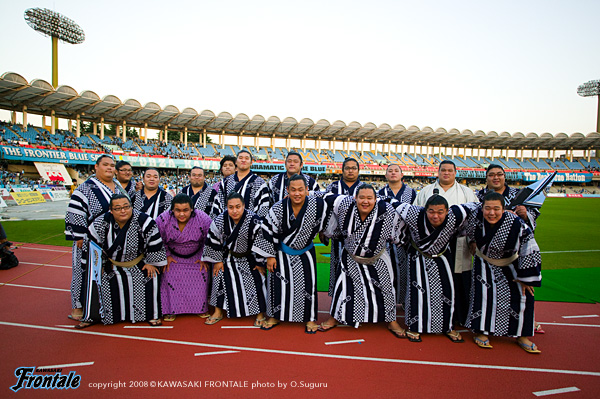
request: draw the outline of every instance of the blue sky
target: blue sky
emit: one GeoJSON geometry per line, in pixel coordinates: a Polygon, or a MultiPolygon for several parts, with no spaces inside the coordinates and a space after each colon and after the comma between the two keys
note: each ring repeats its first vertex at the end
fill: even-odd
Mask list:
{"type": "MultiPolygon", "coordinates": [[[[38,78],[51,82],[50,39],[32,30],[23,19],[24,10],[31,7],[50,8],[77,22],[85,30],[86,42],[78,45],[59,44],[59,84],[71,85],[76,91],[92,90],[102,97],[112,93],[124,101],[132,97],[144,104],[153,100],[162,107],[169,105],[237,114],[306,118],[334,121],[425,126],[503,132],[588,133],[595,130],[597,99],[577,96],[577,85],[600,77],[600,1],[560,1],[350,1],[176,1],[0,1],[2,16],[0,43],[0,73],[17,72],[29,81],[38,78]]],[[[0,119],[8,119],[7,113],[0,111],[0,119]]]]}

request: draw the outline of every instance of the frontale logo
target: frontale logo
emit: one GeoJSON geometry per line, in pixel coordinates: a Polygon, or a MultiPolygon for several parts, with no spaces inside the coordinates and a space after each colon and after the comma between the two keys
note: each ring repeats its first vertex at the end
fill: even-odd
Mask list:
{"type": "Polygon", "coordinates": [[[66,375],[62,375],[62,369],[37,369],[34,367],[20,367],[15,370],[15,376],[17,379],[17,384],[9,388],[15,392],[21,389],[75,389],[79,387],[81,382],[81,376],[72,371],[66,375]],[[36,373],[54,373],[52,374],[33,374],[36,373]]]}

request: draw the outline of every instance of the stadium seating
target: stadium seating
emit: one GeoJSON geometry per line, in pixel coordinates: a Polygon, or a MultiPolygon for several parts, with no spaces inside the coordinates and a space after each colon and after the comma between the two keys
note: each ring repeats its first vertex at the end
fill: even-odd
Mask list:
{"type": "Polygon", "coordinates": [[[534,169],[546,170],[551,168],[545,161],[541,159],[538,161],[534,159],[531,159],[530,162],[534,165],[534,169]]]}

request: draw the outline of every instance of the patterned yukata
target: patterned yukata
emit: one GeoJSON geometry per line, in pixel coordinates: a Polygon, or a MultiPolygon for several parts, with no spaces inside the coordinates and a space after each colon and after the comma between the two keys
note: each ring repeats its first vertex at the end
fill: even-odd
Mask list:
{"type": "Polygon", "coordinates": [[[203,261],[214,263],[223,262],[223,269],[213,278],[210,301],[210,305],[226,310],[228,318],[256,315],[266,310],[266,293],[265,278],[258,270],[254,270],[254,266],[264,266],[264,259],[257,258],[253,251],[253,243],[261,233],[261,219],[251,211],[245,210],[239,222],[235,224],[226,211],[215,218],[211,225],[202,256],[203,261]]]}
{"type": "MultiPolygon", "coordinates": [[[[342,250],[343,242],[334,235],[331,241],[330,270],[330,274],[328,295],[333,297],[333,294],[335,283],[339,274],[339,262],[341,250],[342,250]]],[[[351,186],[349,186],[342,180],[331,183],[327,188],[325,192],[340,195],[344,195],[355,196],[359,187],[363,185],[364,183],[358,180],[351,186]]]]}
{"type": "Polygon", "coordinates": [[[357,326],[361,323],[391,322],[396,320],[396,295],[393,283],[393,266],[387,248],[388,242],[396,244],[398,239],[399,218],[393,207],[385,201],[377,201],[373,209],[364,221],[361,220],[354,197],[347,196],[335,200],[326,235],[332,237],[337,231],[341,233],[343,246],[340,255],[339,274],[335,282],[330,313],[339,323],[357,326]]]}
{"type": "MultiPolygon", "coordinates": [[[[512,201],[518,194],[520,190],[513,187],[509,187],[505,182],[505,187],[503,192],[500,194],[504,197],[506,210],[508,207],[512,201]]],[[[536,221],[540,214],[539,209],[532,207],[526,206],[528,216],[528,220],[524,222],[526,222],[533,231],[535,231],[536,225],[536,221]]],[[[476,195],[481,203],[488,192],[494,192],[494,190],[490,190],[487,188],[483,188],[476,193],[476,195]]]]}
{"type": "MultiPolygon", "coordinates": [[[[158,319],[162,317],[158,276],[149,277],[148,272],[142,269],[146,263],[159,268],[167,264],[165,249],[158,229],[153,219],[146,214],[133,210],[131,218],[121,229],[111,213],[106,213],[95,220],[90,227],[90,238],[102,248],[105,256],[119,262],[129,262],[143,254],[142,260],[132,267],[122,267],[114,265],[106,260],[100,289],[103,312],[99,313],[104,324],[113,324],[120,321],[129,321],[134,322],[158,319]]],[[[83,259],[84,265],[88,261],[83,259]]]]}
{"type": "Polygon", "coordinates": [[[178,222],[171,210],[164,212],[155,220],[161,235],[167,256],[172,257],[175,262],[171,263],[168,271],[161,274],[160,287],[163,314],[204,313],[208,311],[208,297],[209,271],[201,270],[200,265],[197,261],[201,260],[205,241],[212,221],[206,214],[198,210],[193,210],[190,219],[181,232],[179,229],[178,222]]]}
{"type": "Polygon", "coordinates": [[[482,210],[471,215],[467,232],[470,239],[475,241],[480,254],[490,259],[485,259],[479,254],[475,254],[469,311],[466,326],[475,332],[487,335],[519,337],[523,336],[528,337],[534,335],[534,297],[528,293],[522,295],[521,284],[513,280],[517,279],[533,287],[541,287],[541,255],[532,230],[520,217],[505,211],[500,220],[493,226],[484,220],[482,210]],[[507,266],[495,266],[491,261],[514,257],[515,253],[519,256],[507,266]]]}
{"type": "Polygon", "coordinates": [[[155,219],[161,214],[167,210],[169,210],[171,205],[172,197],[169,193],[159,187],[156,193],[149,198],[146,197],[145,190],[143,189],[138,192],[131,198],[132,204],[134,209],[139,211],[148,215],[153,219],[155,219]]]}
{"type": "MultiPolygon", "coordinates": [[[[271,195],[271,202],[274,204],[284,199],[288,195],[287,186],[289,179],[287,172],[283,172],[272,177],[269,181],[268,185],[271,195]]],[[[314,178],[311,177],[302,173],[299,174],[303,177],[307,184],[309,192],[320,191],[320,187],[314,178]]]]}
{"type": "Polygon", "coordinates": [[[245,205],[245,209],[251,211],[261,217],[265,217],[269,210],[270,206],[270,195],[268,187],[266,183],[263,179],[251,172],[240,181],[237,172],[221,180],[217,196],[218,212],[221,213],[226,210],[226,197],[233,191],[238,192],[244,199],[245,205]]]}
{"type": "Polygon", "coordinates": [[[131,200],[133,197],[136,193],[136,185],[134,180],[132,179],[130,179],[124,190],[131,200]]]}
{"type": "Polygon", "coordinates": [[[115,185],[115,191],[112,190],[93,175],[74,190],[67,208],[65,219],[65,230],[66,240],[73,240],[72,258],[71,303],[73,309],[78,308],[82,308],[82,300],[81,302],[83,279],[82,258],[87,259],[89,241],[88,240],[88,227],[96,217],[108,212],[111,195],[124,193],[120,184],[115,178],[113,181],[115,185]],[[84,240],[82,248],[78,248],[76,244],[77,240],[84,240]]]}
{"type": "Polygon", "coordinates": [[[427,218],[425,208],[406,204],[397,205],[396,211],[409,230],[412,242],[408,249],[408,262],[407,293],[405,303],[405,322],[410,332],[427,333],[445,333],[453,330],[453,316],[455,309],[455,289],[452,273],[454,269],[455,255],[452,251],[451,240],[466,225],[468,215],[477,205],[472,203],[451,206],[443,223],[435,229],[427,218]]]}
{"type": "Polygon", "coordinates": [[[181,193],[188,195],[192,199],[192,203],[195,209],[202,211],[212,219],[213,219],[217,216],[219,212],[218,205],[216,202],[217,191],[211,186],[205,183],[201,190],[194,194],[191,184],[187,186],[182,189],[181,193]]]}
{"type": "Polygon", "coordinates": [[[268,275],[267,316],[276,318],[282,321],[297,322],[316,321],[318,316],[316,254],[313,242],[318,232],[324,230],[328,216],[327,204],[323,199],[308,196],[297,216],[294,216],[291,201],[287,198],[276,203],[270,210],[263,222],[263,235],[258,238],[254,245],[254,250],[262,257],[275,257],[277,262],[276,270],[268,275]]]}
{"type": "MultiPolygon", "coordinates": [[[[410,238],[407,233],[406,229],[402,229],[398,245],[390,244],[388,248],[395,272],[394,279],[397,296],[397,304],[404,304],[406,295],[407,277],[408,270],[407,269],[407,246],[410,242],[410,238]]],[[[401,203],[412,204],[417,196],[416,191],[403,183],[402,187],[395,195],[388,184],[378,191],[378,195],[385,198],[397,200],[401,203]]]]}

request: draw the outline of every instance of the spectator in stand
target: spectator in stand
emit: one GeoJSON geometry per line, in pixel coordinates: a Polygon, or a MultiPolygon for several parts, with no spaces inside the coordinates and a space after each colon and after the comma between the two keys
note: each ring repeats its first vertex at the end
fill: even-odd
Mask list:
{"type": "MultiPolygon", "coordinates": [[[[236,170],[236,157],[228,155],[221,159],[220,164],[220,172],[224,180],[228,176],[234,174],[236,170]]],[[[213,184],[213,188],[218,192],[220,183],[220,180],[218,180],[213,184]]]]}

